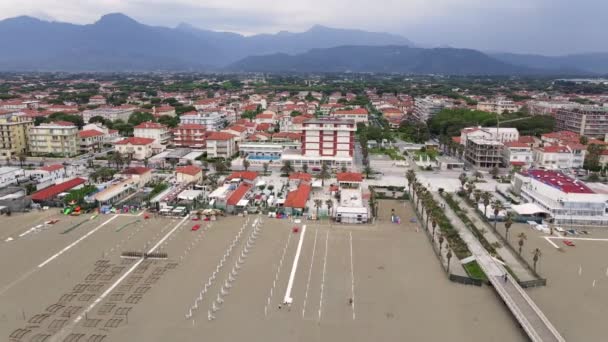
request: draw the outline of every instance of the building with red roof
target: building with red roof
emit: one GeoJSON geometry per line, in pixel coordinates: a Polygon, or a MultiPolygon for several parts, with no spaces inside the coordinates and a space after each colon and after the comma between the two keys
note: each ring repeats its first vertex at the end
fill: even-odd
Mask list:
{"type": "Polygon", "coordinates": [[[284,203],[284,208],[288,214],[302,214],[307,207],[307,203],[309,199],[311,190],[311,185],[306,182],[301,182],[298,186],[296,190],[289,192],[284,203]]]}
{"type": "Polygon", "coordinates": [[[291,181],[302,181],[311,182],[312,180],[312,175],[308,173],[302,172],[296,172],[289,174],[288,180],[289,179],[291,181]]]}
{"type": "Polygon", "coordinates": [[[533,156],[536,167],[540,167],[551,170],[578,168],[582,169],[586,153],[585,147],[577,143],[573,143],[568,145],[548,145],[533,149],[533,156]]]}
{"type": "MultiPolygon", "coordinates": [[[[543,170],[529,170],[525,172],[515,174],[512,190],[526,202],[522,208],[530,212],[552,217],[556,225],[581,226],[608,226],[608,194],[596,192],[583,182],[572,178],[560,172],[543,170]]],[[[521,206],[512,206],[516,212],[522,210],[521,206]]]]}
{"type": "Polygon", "coordinates": [[[134,137],[130,137],[119,141],[115,143],[115,150],[125,156],[129,156],[133,159],[138,160],[143,160],[152,156],[155,152],[153,147],[155,140],[150,138],[134,137]]]}
{"type": "Polygon", "coordinates": [[[137,166],[135,167],[131,167],[124,170],[115,175],[115,178],[123,179],[131,179],[135,180],[138,187],[143,187],[152,180],[152,169],[145,167],[137,166]]]}
{"type": "Polygon", "coordinates": [[[134,136],[140,138],[149,138],[154,140],[155,144],[159,145],[163,145],[168,144],[171,139],[171,132],[166,125],[153,122],[144,122],[134,127],[134,136]]]}
{"type": "Polygon", "coordinates": [[[173,130],[173,145],[177,147],[188,147],[198,149],[204,149],[206,145],[206,126],[198,124],[181,124],[173,130]]]}
{"type": "Polygon", "coordinates": [[[349,172],[346,172],[342,173],[337,173],[336,177],[339,184],[340,183],[362,183],[363,179],[363,175],[360,173],[349,172]]]}
{"type": "Polygon", "coordinates": [[[230,175],[226,177],[225,181],[228,182],[246,182],[251,184],[255,183],[255,182],[258,177],[258,173],[254,171],[235,171],[230,174],[230,175]]]}
{"type": "Polygon", "coordinates": [[[517,141],[505,142],[503,151],[504,157],[504,165],[510,165],[514,167],[530,167],[534,159],[532,148],[529,144],[517,141]]]}
{"type": "Polygon", "coordinates": [[[31,195],[32,201],[39,203],[40,202],[50,201],[57,198],[56,197],[60,194],[82,186],[86,181],[85,179],[81,178],[75,178],[70,180],[44,189],[36,192],[31,195]]]}
{"type": "Polygon", "coordinates": [[[246,196],[250,191],[253,187],[253,185],[248,183],[243,182],[230,194],[226,201],[226,211],[229,213],[234,213],[246,207],[248,203],[246,196]]]}
{"type": "Polygon", "coordinates": [[[236,144],[236,136],[232,134],[224,132],[210,132],[206,137],[206,144],[207,156],[210,158],[229,158],[237,153],[236,144]]]}
{"type": "Polygon", "coordinates": [[[102,147],[106,138],[104,133],[100,131],[91,129],[89,130],[84,130],[79,132],[79,147],[81,153],[85,153],[97,151],[101,150],[102,147]]]}
{"type": "Polygon", "coordinates": [[[176,168],[175,172],[176,176],[177,182],[182,183],[195,183],[201,180],[203,175],[203,170],[197,166],[191,165],[176,168]]]}
{"type": "Polygon", "coordinates": [[[355,123],[362,123],[367,124],[369,120],[369,115],[368,111],[364,108],[354,108],[356,109],[342,110],[336,110],[331,113],[330,117],[338,119],[351,119],[355,121],[355,123]]]}

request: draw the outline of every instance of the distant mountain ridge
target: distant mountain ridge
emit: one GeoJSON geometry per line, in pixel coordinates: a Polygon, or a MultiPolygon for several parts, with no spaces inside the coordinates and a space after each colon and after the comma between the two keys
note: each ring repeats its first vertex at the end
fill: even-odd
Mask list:
{"type": "Polygon", "coordinates": [[[490,75],[507,74],[579,74],[608,73],[608,54],[596,54],[555,57],[509,54],[485,54],[475,50],[450,48],[423,49],[399,35],[350,29],[338,29],[317,25],[306,31],[295,33],[283,31],[276,34],[261,34],[247,37],[240,34],[199,29],[189,24],[181,24],[174,28],[144,25],[123,14],[113,13],[102,16],[96,23],[85,25],[45,21],[25,16],[0,20],[0,71],[212,71],[223,70],[246,71],[290,71],[294,72],[317,71],[341,71],[403,73],[484,74],[490,75]]]}
{"type": "Polygon", "coordinates": [[[9,46],[0,55],[0,70],[36,70],[97,71],[212,70],[229,64],[247,56],[280,52],[297,53],[320,47],[329,47],[350,44],[381,45],[394,44],[412,44],[407,39],[391,34],[339,29],[316,26],[307,31],[299,33],[282,32],[277,34],[264,34],[247,37],[238,34],[198,29],[188,24],[182,24],[175,28],[160,27],[144,25],[123,14],[115,13],[105,15],[93,24],[79,25],[57,22],[50,22],[23,16],[0,21],[0,46],[9,46]]]}
{"type": "Polygon", "coordinates": [[[496,60],[476,50],[448,48],[440,48],[428,49],[403,46],[384,46],[380,47],[360,46],[343,46],[325,49],[314,49],[302,54],[293,55],[281,54],[248,57],[227,67],[226,71],[251,72],[362,72],[422,74],[440,74],[467,75],[472,74],[489,75],[532,74],[536,71],[529,68],[516,66],[496,60]]]}

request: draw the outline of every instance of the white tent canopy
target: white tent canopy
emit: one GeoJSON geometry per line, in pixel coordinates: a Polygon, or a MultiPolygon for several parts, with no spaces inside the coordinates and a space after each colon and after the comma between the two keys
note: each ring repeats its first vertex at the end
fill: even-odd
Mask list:
{"type": "Polygon", "coordinates": [[[512,208],[517,214],[522,215],[546,214],[550,213],[538,205],[534,203],[524,203],[526,204],[517,205],[513,205],[512,208]]]}

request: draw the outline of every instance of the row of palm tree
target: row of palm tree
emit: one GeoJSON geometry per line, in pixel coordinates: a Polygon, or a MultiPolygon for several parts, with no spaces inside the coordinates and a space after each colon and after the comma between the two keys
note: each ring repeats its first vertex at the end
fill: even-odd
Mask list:
{"type": "Polygon", "coordinates": [[[328,199],[324,202],[320,199],[316,199],[312,202],[314,202],[314,206],[316,209],[316,216],[318,220],[319,218],[319,209],[323,206],[323,202],[328,208],[328,212],[330,216],[331,216],[333,205],[333,201],[330,199],[328,199]]]}
{"type": "MultiPolygon", "coordinates": [[[[421,218],[425,229],[431,232],[432,242],[436,241],[436,229],[438,225],[438,217],[441,212],[441,208],[437,204],[433,198],[431,193],[418,181],[414,170],[409,169],[406,173],[406,178],[408,181],[408,187],[411,198],[414,205],[414,209],[421,214],[421,218]],[[429,229],[429,222],[431,227],[433,229],[429,229]]],[[[438,233],[437,240],[439,243],[439,255],[443,263],[443,253],[442,255],[443,243],[446,240],[443,233],[438,233]]],[[[449,275],[450,261],[453,255],[448,241],[446,248],[448,248],[446,256],[447,262],[447,271],[449,275]]]]}

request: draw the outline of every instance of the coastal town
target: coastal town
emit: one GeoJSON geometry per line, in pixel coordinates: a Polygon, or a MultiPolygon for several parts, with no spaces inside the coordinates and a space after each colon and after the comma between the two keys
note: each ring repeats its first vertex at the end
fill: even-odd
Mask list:
{"type": "Polygon", "coordinates": [[[15,261],[0,267],[0,330],[7,341],[77,341],[188,340],[204,329],[211,339],[245,340],[251,329],[232,329],[236,324],[260,330],[258,340],[278,340],[289,335],[298,340],[318,340],[317,329],[324,329],[324,339],[394,340],[403,335],[415,340],[445,340],[459,334],[472,340],[521,341],[601,340],[604,332],[594,315],[606,313],[608,217],[608,79],[546,79],[364,75],[181,74],[122,74],[0,73],[0,239],[0,259],[15,261]],[[456,312],[435,307],[459,300],[456,312]],[[417,315],[430,316],[424,323],[415,320],[417,315]],[[441,321],[450,329],[433,329],[441,321]],[[432,305],[423,298],[437,296],[432,305]]]}

